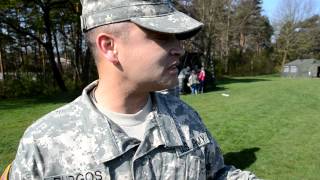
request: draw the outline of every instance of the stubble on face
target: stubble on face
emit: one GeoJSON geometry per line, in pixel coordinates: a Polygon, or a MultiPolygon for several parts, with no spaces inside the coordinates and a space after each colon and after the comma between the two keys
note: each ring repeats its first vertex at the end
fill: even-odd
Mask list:
{"type": "Polygon", "coordinates": [[[124,68],[124,76],[129,83],[136,84],[141,90],[148,91],[153,91],[160,90],[173,87],[178,83],[177,77],[178,71],[177,67],[179,63],[179,59],[180,55],[174,55],[170,54],[171,49],[176,48],[180,48],[178,43],[174,35],[170,35],[162,33],[158,33],[146,30],[141,28],[134,24],[132,24],[128,32],[126,39],[121,42],[123,44],[119,48],[123,53],[119,55],[120,61],[124,68]]]}

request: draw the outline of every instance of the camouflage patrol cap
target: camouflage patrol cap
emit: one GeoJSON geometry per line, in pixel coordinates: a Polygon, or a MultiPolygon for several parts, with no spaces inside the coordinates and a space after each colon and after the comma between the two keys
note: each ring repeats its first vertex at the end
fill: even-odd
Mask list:
{"type": "Polygon", "coordinates": [[[174,34],[180,39],[186,39],[196,34],[200,30],[203,25],[202,23],[194,19],[183,13],[176,10],[172,5],[171,0],[81,0],[82,6],[82,13],[81,20],[82,30],[85,32],[96,27],[108,24],[121,22],[126,21],[130,21],[144,28],[149,30],[163,33],[174,34]]]}

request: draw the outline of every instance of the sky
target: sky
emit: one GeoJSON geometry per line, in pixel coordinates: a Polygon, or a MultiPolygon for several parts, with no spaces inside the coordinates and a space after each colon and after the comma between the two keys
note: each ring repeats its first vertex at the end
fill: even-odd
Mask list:
{"type": "MultiPolygon", "coordinates": [[[[278,5],[282,0],[263,0],[263,4],[262,6],[263,10],[263,14],[268,16],[270,20],[271,19],[272,19],[273,12],[275,11],[278,5]]],[[[320,0],[314,0],[316,7],[317,5],[316,9],[320,10],[320,0]]],[[[305,0],[300,0],[303,1],[305,0]]]]}
{"type": "Polygon", "coordinates": [[[272,16],[272,14],[274,10],[275,10],[277,6],[279,1],[282,1],[280,0],[263,0],[263,4],[262,6],[263,10],[263,14],[268,16],[270,19],[272,16]]]}

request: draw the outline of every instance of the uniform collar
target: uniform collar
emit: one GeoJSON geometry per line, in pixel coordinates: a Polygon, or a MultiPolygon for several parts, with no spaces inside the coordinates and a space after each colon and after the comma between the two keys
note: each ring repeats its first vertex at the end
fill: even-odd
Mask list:
{"type": "Polygon", "coordinates": [[[144,156],[144,155],[160,146],[164,146],[166,148],[174,148],[178,147],[183,146],[180,135],[178,132],[177,127],[174,120],[170,115],[168,112],[163,109],[160,108],[160,104],[163,103],[163,102],[159,96],[158,98],[156,93],[151,93],[151,97],[153,105],[153,118],[149,120],[148,127],[147,125],[146,131],[146,135],[140,145],[136,152],[134,160],[135,159],[144,156]]]}
{"type": "Polygon", "coordinates": [[[183,141],[182,143],[181,137],[174,119],[173,118],[175,117],[172,112],[171,114],[170,107],[167,103],[163,97],[164,96],[157,93],[152,93],[151,95],[153,102],[152,100],[154,107],[154,111],[156,114],[156,118],[155,118],[159,126],[160,132],[164,141],[166,147],[170,147],[183,146],[183,141]]]}
{"type": "MultiPolygon", "coordinates": [[[[83,90],[81,98],[80,105],[88,109],[87,110],[84,115],[84,128],[87,133],[87,136],[96,142],[94,147],[92,148],[92,152],[97,164],[104,162],[110,161],[120,156],[134,147],[135,147],[141,142],[127,136],[118,126],[105,116],[97,109],[89,96],[90,92],[97,86],[98,82],[99,81],[95,81],[90,84],[83,90]]],[[[156,122],[160,132],[161,138],[164,141],[156,145],[158,146],[162,144],[166,147],[171,147],[184,146],[182,141],[175,122],[172,115],[168,109],[171,106],[167,106],[165,99],[162,98],[155,93],[151,93],[151,96],[153,105],[154,119],[156,122]]],[[[141,154],[149,151],[150,149],[147,148],[143,150],[146,151],[138,153],[141,154]]],[[[148,141],[148,136],[144,141],[148,141]]]]}

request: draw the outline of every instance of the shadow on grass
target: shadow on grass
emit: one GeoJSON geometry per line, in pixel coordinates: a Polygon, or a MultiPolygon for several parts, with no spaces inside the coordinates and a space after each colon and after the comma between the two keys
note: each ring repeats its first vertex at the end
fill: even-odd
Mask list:
{"type": "Polygon", "coordinates": [[[234,83],[250,83],[255,82],[266,81],[270,81],[269,79],[259,78],[235,78],[226,77],[222,78],[223,79],[217,81],[218,86],[219,85],[222,85],[234,83]]]}
{"type": "Polygon", "coordinates": [[[20,98],[0,99],[0,110],[8,110],[12,109],[25,108],[32,107],[35,105],[50,103],[53,104],[67,103],[70,102],[78,96],[81,94],[62,93],[58,94],[57,94],[49,96],[44,96],[20,98]]]}
{"type": "Polygon", "coordinates": [[[236,168],[243,169],[250,167],[256,160],[257,159],[255,153],[261,149],[257,147],[252,147],[254,148],[250,148],[244,149],[238,152],[230,152],[223,155],[224,157],[225,164],[230,165],[234,165],[236,168]]]}
{"type": "Polygon", "coordinates": [[[215,81],[209,82],[206,83],[205,92],[223,91],[229,90],[224,85],[235,83],[248,83],[264,81],[270,81],[269,79],[257,78],[237,78],[225,77],[221,79],[215,81]]]}

